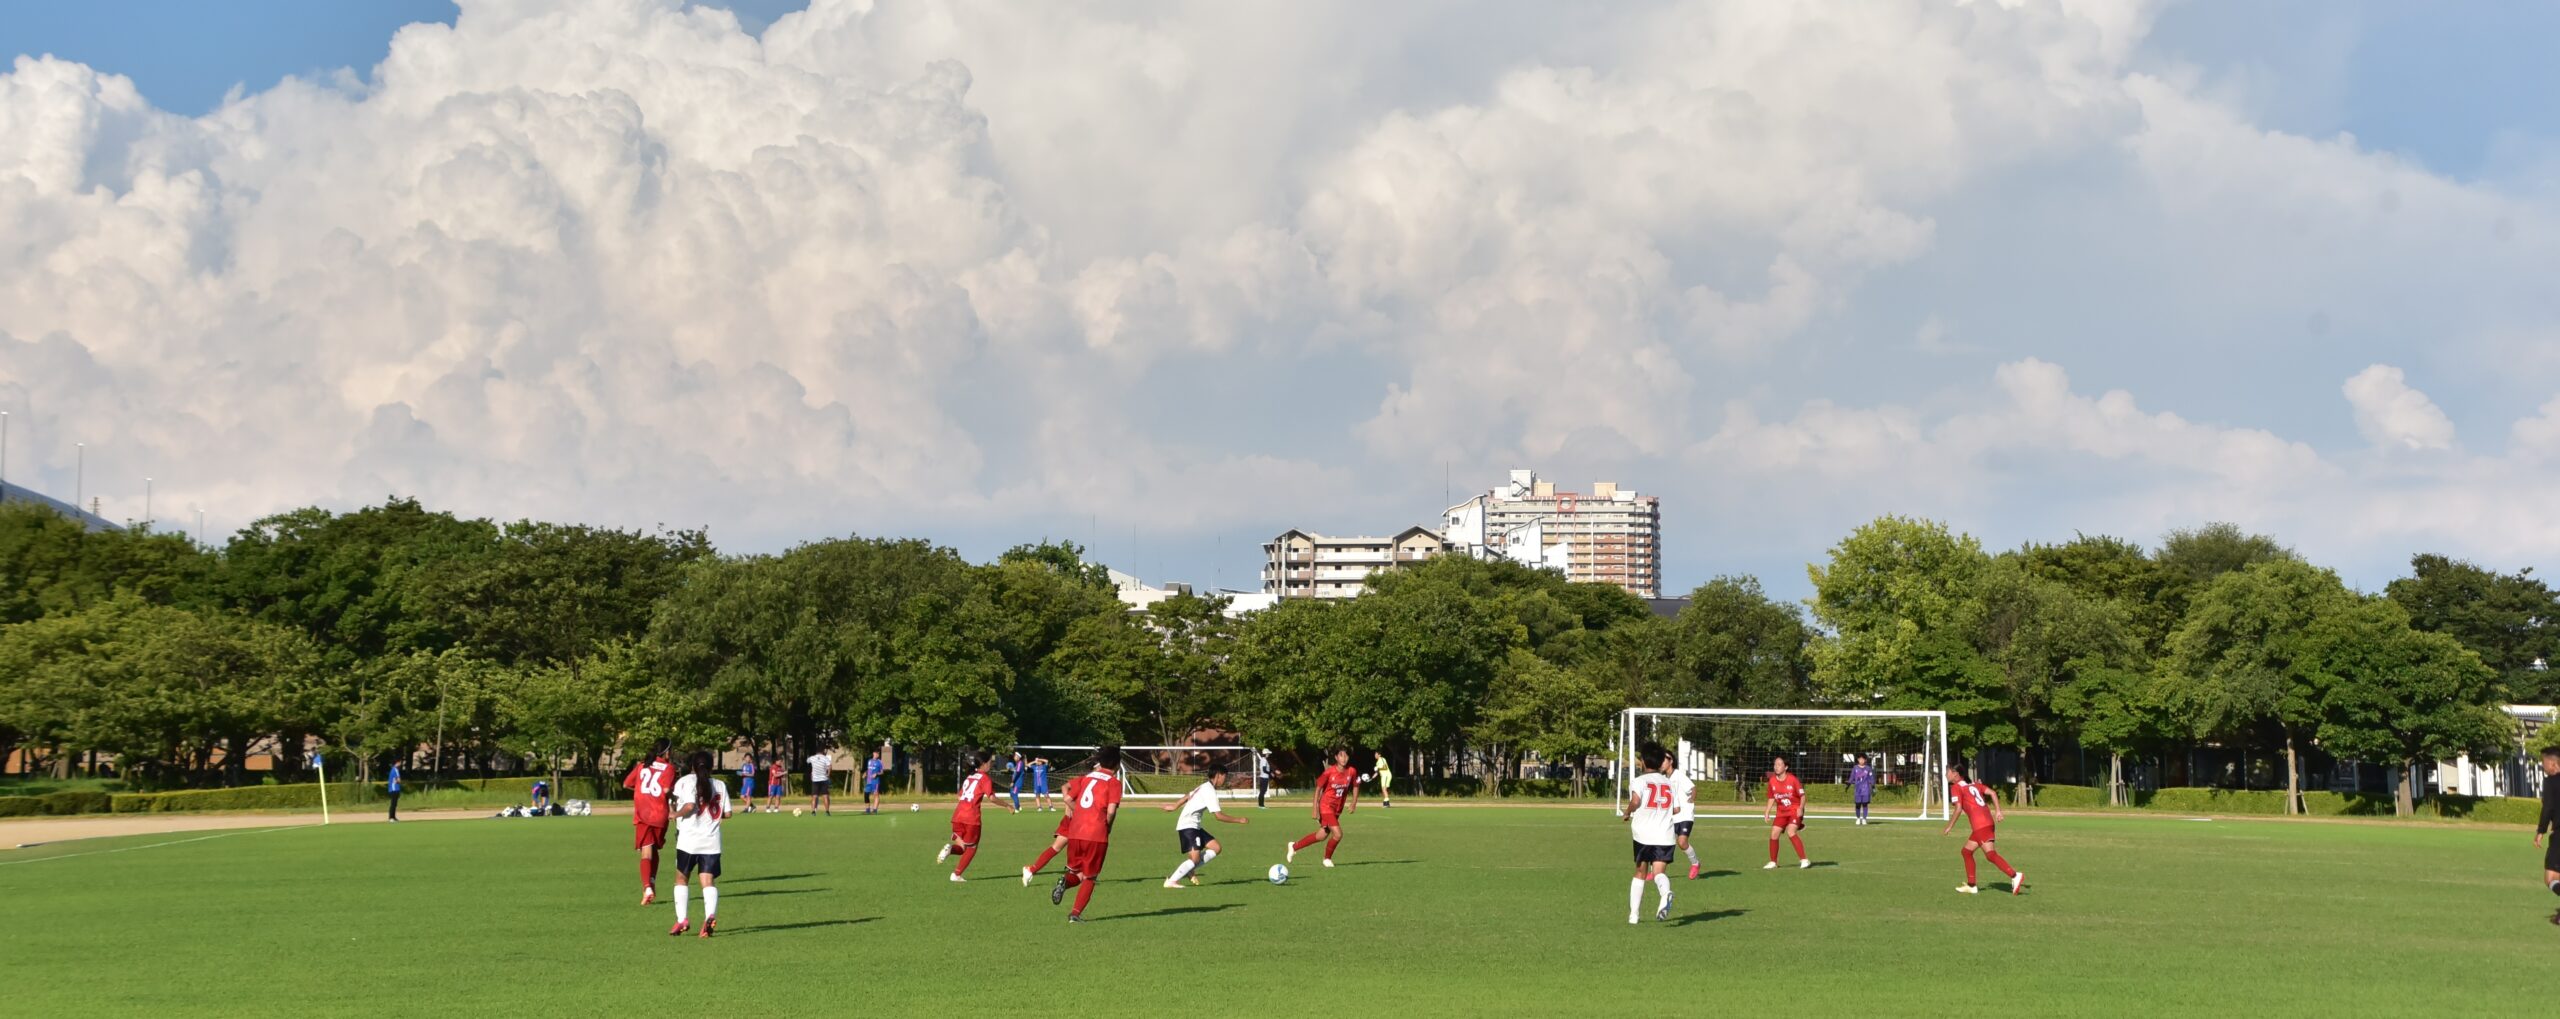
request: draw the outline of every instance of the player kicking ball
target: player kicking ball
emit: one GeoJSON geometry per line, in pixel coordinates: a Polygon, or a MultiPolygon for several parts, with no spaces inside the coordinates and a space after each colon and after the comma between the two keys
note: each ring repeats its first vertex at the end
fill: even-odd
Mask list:
{"type": "Polygon", "coordinates": [[[1624,811],[1631,830],[1635,871],[1630,885],[1628,923],[1637,925],[1645,886],[1649,880],[1658,890],[1659,904],[1655,914],[1657,920],[1668,920],[1674,896],[1665,870],[1672,858],[1675,820],[1681,799],[1669,770],[1670,753],[1658,743],[1646,743],[1638,751],[1646,771],[1629,788],[1629,797],[1624,811]]]}
{"type": "Polygon", "coordinates": [[[1789,769],[1785,757],[1775,757],[1772,761],[1770,777],[1767,782],[1767,797],[1764,807],[1764,820],[1771,825],[1768,846],[1768,860],[1763,870],[1777,869],[1779,840],[1783,835],[1792,846],[1800,869],[1812,867],[1800,836],[1804,823],[1804,796],[1802,783],[1789,769]]]}
{"type": "Polygon", "coordinates": [[[675,923],[668,934],[681,937],[688,930],[688,883],[698,878],[703,897],[704,913],[699,937],[709,939],[715,931],[718,896],[716,882],[721,872],[722,822],[730,811],[730,796],[720,781],[713,776],[711,754],[697,750],[689,757],[689,773],[676,781],[674,790],[679,881],[674,888],[675,923]]]}
{"type": "Polygon", "coordinates": [[[1120,765],[1120,748],[1114,744],[1097,749],[1093,771],[1073,781],[1067,788],[1065,828],[1068,866],[1051,893],[1052,905],[1060,904],[1069,889],[1077,890],[1076,902],[1067,920],[1072,924],[1081,924],[1107,856],[1109,839],[1122,798],[1122,787],[1115,773],[1120,765]]]}
{"type": "Polygon", "coordinates": [[[1180,888],[1186,876],[1194,886],[1199,884],[1198,869],[1217,857],[1222,849],[1220,843],[1205,830],[1205,818],[1213,816],[1222,823],[1247,824],[1247,819],[1223,813],[1220,792],[1227,778],[1224,769],[1212,766],[1206,780],[1178,803],[1160,808],[1168,812],[1179,811],[1177,834],[1180,850],[1185,859],[1164,883],[1165,888],[1180,888]]]}
{"type": "MultiPolygon", "coordinates": [[[[1996,791],[1986,785],[1969,781],[1959,768],[1950,764],[1945,770],[1950,801],[1965,814],[1971,825],[1971,831],[1962,849],[1966,882],[1955,890],[1964,894],[1977,894],[1975,854],[1978,848],[2005,875],[2011,879],[2012,895],[2023,893],[2023,874],[2001,857],[1994,846],[1996,823],[2004,817],[1996,791]]],[[[1942,830],[1942,836],[1951,831],[1955,821],[1954,811],[1950,811],[1948,823],[1942,830]]]]}
{"type": "Polygon", "coordinates": [[[1325,841],[1323,867],[1335,867],[1333,857],[1344,836],[1340,821],[1342,815],[1356,811],[1357,791],[1360,780],[1359,772],[1349,766],[1350,754],[1349,749],[1337,748],[1330,755],[1332,763],[1319,777],[1316,791],[1315,818],[1318,824],[1317,831],[1289,845],[1286,859],[1293,863],[1296,852],[1321,840],[1325,841]]]}
{"type": "Polygon", "coordinates": [[[952,822],[952,840],[938,852],[937,863],[946,861],[956,852],[961,858],[948,879],[955,883],[966,882],[965,874],[975,855],[982,833],[983,806],[996,794],[994,781],[989,773],[991,761],[983,752],[974,758],[971,772],[964,780],[959,791],[952,822]]]}

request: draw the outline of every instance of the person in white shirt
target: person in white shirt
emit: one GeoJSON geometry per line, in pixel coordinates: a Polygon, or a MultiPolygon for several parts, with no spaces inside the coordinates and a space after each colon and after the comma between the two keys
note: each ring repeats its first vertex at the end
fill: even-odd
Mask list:
{"type": "Polygon", "coordinates": [[[673,787],[679,880],[674,887],[675,926],[668,933],[677,937],[687,933],[689,883],[698,879],[704,901],[704,917],[699,936],[709,939],[715,930],[718,895],[715,881],[722,871],[722,822],[730,811],[730,796],[721,782],[713,775],[711,754],[698,750],[690,756],[688,771],[673,787]]]}
{"type": "Polygon", "coordinates": [[[1630,785],[1625,814],[1631,827],[1635,873],[1630,887],[1628,923],[1637,924],[1645,884],[1650,880],[1659,892],[1658,920],[1668,920],[1674,896],[1665,869],[1671,859],[1676,838],[1673,819],[1678,811],[1678,793],[1669,771],[1669,752],[1659,744],[1647,743],[1638,750],[1645,769],[1630,785]]]}
{"type": "Polygon", "coordinates": [[[821,748],[806,759],[810,773],[811,811],[822,811],[830,817],[832,813],[831,780],[832,762],[832,750],[821,748]]]}
{"type": "Polygon", "coordinates": [[[1677,805],[1673,820],[1673,826],[1678,848],[1684,852],[1689,862],[1688,880],[1696,880],[1700,878],[1701,862],[1692,841],[1692,834],[1695,818],[1694,782],[1680,766],[1675,753],[1668,772],[1673,784],[1677,805]]]}
{"type": "Polygon", "coordinates": [[[1226,780],[1225,770],[1214,766],[1209,771],[1206,780],[1179,802],[1162,808],[1169,812],[1178,811],[1177,834],[1184,860],[1164,883],[1165,888],[1178,888],[1187,876],[1194,885],[1199,884],[1196,871],[1219,854],[1222,846],[1205,828],[1205,820],[1211,816],[1224,823],[1249,824],[1247,819],[1223,813],[1220,791],[1226,780]]]}

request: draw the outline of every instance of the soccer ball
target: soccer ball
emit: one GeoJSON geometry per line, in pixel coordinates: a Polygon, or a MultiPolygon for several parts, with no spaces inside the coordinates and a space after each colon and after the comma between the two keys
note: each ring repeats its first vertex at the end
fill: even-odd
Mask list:
{"type": "Polygon", "coordinates": [[[794,807],[791,811],[792,816],[801,816],[803,812],[801,808],[794,807]]]}
{"type": "Polygon", "coordinates": [[[910,805],[911,812],[920,812],[921,808],[920,804],[912,803],[910,805]]]}
{"type": "Polygon", "coordinates": [[[1275,864],[1269,868],[1267,875],[1270,882],[1275,885],[1285,884],[1289,878],[1289,870],[1285,865],[1275,864]]]}

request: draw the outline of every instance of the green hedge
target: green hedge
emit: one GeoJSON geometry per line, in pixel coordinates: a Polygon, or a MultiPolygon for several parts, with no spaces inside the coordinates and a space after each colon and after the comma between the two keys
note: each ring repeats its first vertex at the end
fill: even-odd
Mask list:
{"type": "Polygon", "coordinates": [[[66,790],[40,795],[0,797],[0,817],[45,816],[66,816],[91,813],[104,813],[111,809],[111,794],[94,790],[66,790]]]}
{"type": "Polygon", "coordinates": [[[2035,807],[2047,809],[2088,809],[2108,806],[2106,790],[2098,787],[2054,784],[2039,784],[2031,787],[2035,807]]]}

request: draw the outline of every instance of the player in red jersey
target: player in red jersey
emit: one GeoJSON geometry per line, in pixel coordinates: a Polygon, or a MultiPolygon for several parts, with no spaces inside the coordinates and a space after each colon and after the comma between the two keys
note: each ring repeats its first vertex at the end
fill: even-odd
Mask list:
{"type": "Polygon", "coordinates": [[[1093,770],[1070,785],[1066,799],[1067,868],[1051,892],[1052,905],[1061,903],[1068,889],[1077,889],[1076,903],[1068,918],[1070,923],[1082,923],[1082,914],[1088,906],[1107,855],[1109,840],[1122,798],[1122,786],[1115,773],[1120,765],[1120,747],[1112,745],[1099,748],[1095,753],[1093,770]]]}
{"type": "Polygon", "coordinates": [[[1804,792],[1801,780],[1789,771],[1786,758],[1773,757],[1763,817],[1771,826],[1768,847],[1769,858],[1763,869],[1777,869],[1779,839],[1783,835],[1793,847],[1801,869],[1812,867],[1800,836],[1804,823],[1804,792]]]}
{"type": "Polygon", "coordinates": [[[1961,811],[1970,821],[1971,831],[1962,849],[1967,882],[1956,890],[1965,894],[1977,894],[1975,853],[1978,847],[2000,871],[2011,879],[2013,895],[2023,892],[2023,873],[2013,868],[1995,849],[1996,823],[2004,817],[1996,791],[1986,785],[1969,781],[1963,771],[1951,764],[1945,770],[1949,798],[1952,808],[1942,836],[1952,831],[1957,813],[1961,811]]]}
{"type": "Polygon", "coordinates": [[[1319,776],[1316,792],[1315,817],[1318,824],[1317,831],[1289,845],[1287,857],[1292,862],[1296,852],[1321,840],[1325,841],[1323,867],[1334,867],[1333,857],[1344,836],[1340,823],[1340,815],[1356,811],[1357,792],[1360,779],[1359,773],[1349,766],[1350,752],[1344,748],[1336,748],[1331,755],[1332,764],[1319,776]]]}
{"type": "Polygon", "coordinates": [[[633,793],[633,820],[640,872],[644,882],[642,905],[653,904],[659,851],[665,843],[669,817],[669,805],[675,773],[669,761],[667,740],[659,740],[654,745],[648,760],[636,765],[627,776],[623,785],[633,793]]]}
{"type": "Polygon", "coordinates": [[[996,794],[995,783],[989,774],[990,760],[984,753],[975,756],[972,772],[966,776],[959,790],[952,821],[953,839],[938,853],[937,862],[945,861],[954,853],[960,854],[960,860],[949,878],[954,882],[964,882],[966,872],[975,855],[982,832],[982,813],[984,804],[996,794]]]}

